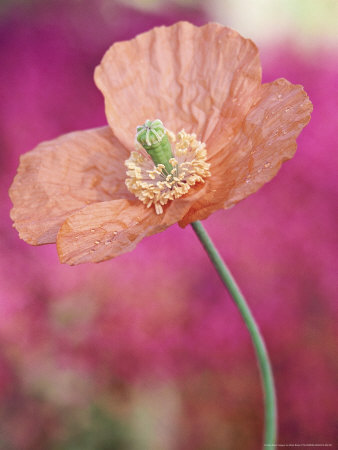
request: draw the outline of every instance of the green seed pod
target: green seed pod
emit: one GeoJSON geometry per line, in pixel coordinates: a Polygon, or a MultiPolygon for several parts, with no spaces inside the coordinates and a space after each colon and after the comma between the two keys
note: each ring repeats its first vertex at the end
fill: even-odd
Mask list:
{"type": "Polygon", "coordinates": [[[168,174],[170,175],[173,168],[169,161],[173,156],[170,143],[168,138],[166,134],[166,130],[162,122],[158,119],[153,121],[147,120],[144,125],[137,127],[136,139],[143,147],[151,157],[155,165],[163,164],[168,174]]]}

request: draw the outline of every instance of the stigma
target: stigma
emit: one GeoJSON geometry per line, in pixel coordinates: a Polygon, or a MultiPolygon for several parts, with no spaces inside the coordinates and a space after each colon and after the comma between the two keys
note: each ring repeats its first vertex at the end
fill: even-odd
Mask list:
{"type": "Polygon", "coordinates": [[[143,128],[137,127],[136,148],[125,162],[127,169],[127,177],[125,183],[128,189],[132,193],[144,204],[149,208],[153,206],[157,215],[163,214],[163,208],[166,204],[187,194],[191,187],[199,183],[204,183],[206,178],[210,176],[210,164],[206,162],[207,152],[205,144],[197,140],[196,135],[187,133],[183,130],[176,135],[164,128],[162,122],[158,120],[151,122],[147,120],[143,128]],[[157,147],[160,142],[165,143],[165,151],[161,152],[160,158],[157,147]],[[157,153],[153,152],[148,144],[154,142],[157,153]],[[155,133],[152,133],[151,124],[156,126],[155,133]],[[157,129],[161,124],[163,129],[157,129]]]}

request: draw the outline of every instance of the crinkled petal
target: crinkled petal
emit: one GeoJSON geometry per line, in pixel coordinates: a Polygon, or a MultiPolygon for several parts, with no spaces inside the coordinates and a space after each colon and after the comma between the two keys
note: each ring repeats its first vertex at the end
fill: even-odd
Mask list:
{"type": "Polygon", "coordinates": [[[10,189],[10,196],[14,206],[11,212],[11,218],[22,239],[31,244],[36,245],[55,242],[59,228],[69,214],[92,203],[119,198],[132,198],[125,185],[125,171],[124,162],[129,156],[128,152],[113,135],[109,127],[75,132],[64,135],[54,140],[40,144],[33,150],[21,156],[18,172],[10,189]]]}
{"type": "Polygon", "coordinates": [[[186,22],[179,22],[172,26],[155,28],[129,41],[115,43],[105,54],[100,65],[95,69],[95,82],[104,95],[107,119],[114,133],[126,147],[132,148],[136,126],[144,123],[146,119],[161,119],[169,130],[177,132],[184,128],[188,132],[195,132],[200,140],[206,142],[218,123],[227,128],[222,132],[231,136],[238,128],[250,108],[261,81],[261,70],[257,48],[251,40],[245,39],[233,30],[214,23],[199,27],[186,22]]]}
{"type": "Polygon", "coordinates": [[[260,96],[244,121],[240,131],[230,143],[225,142],[221,151],[216,153],[210,160],[211,164],[211,177],[207,179],[207,185],[203,196],[196,201],[188,213],[180,223],[182,227],[193,221],[204,219],[217,209],[228,208],[256,191],[276,175],[282,163],[293,157],[296,150],[296,138],[309,121],[312,110],[312,104],[302,86],[292,84],[284,79],[279,79],[271,83],[262,85],[260,96]]]}
{"type": "Polygon", "coordinates": [[[61,262],[73,265],[89,262],[100,262],[130,251],[145,237],[162,231],[182,218],[191,206],[191,199],[182,198],[166,206],[163,214],[157,216],[153,208],[148,208],[138,201],[117,200],[102,202],[90,205],[84,208],[68,217],[61,227],[57,237],[57,248],[59,256],[61,262]]]}

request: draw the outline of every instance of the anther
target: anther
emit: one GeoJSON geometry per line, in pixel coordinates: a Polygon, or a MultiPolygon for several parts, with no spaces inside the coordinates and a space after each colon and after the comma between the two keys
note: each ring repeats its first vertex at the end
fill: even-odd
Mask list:
{"type": "Polygon", "coordinates": [[[165,129],[160,120],[151,121],[147,120],[143,126],[137,127],[136,147],[142,145],[152,159],[148,158],[140,151],[134,151],[125,163],[127,170],[126,186],[147,208],[154,206],[155,211],[158,215],[163,213],[163,207],[169,202],[179,198],[186,194],[192,186],[199,182],[204,183],[209,174],[210,164],[206,162],[207,154],[205,144],[197,140],[196,135],[187,133],[183,130],[176,135],[165,129]],[[174,147],[171,148],[170,141],[174,147]]]}

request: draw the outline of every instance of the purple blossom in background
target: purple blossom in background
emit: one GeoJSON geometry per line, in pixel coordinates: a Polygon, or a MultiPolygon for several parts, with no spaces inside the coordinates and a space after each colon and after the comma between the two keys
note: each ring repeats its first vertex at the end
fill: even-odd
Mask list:
{"type": "MultiPolygon", "coordinates": [[[[1,208],[0,279],[0,398],[2,404],[3,446],[14,450],[48,448],[71,435],[69,416],[81,416],[80,412],[93,403],[103,405],[123,422],[135,403],[135,389],[152,393],[157,385],[170,386],[171,397],[179,398],[178,417],[172,449],[260,448],[262,409],[257,368],[246,330],[191,230],[174,227],[139,244],[133,252],[102,264],[71,267],[60,266],[53,246],[33,248],[20,241],[11,227],[7,190],[16,170],[19,155],[34,147],[38,143],[75,129],[84,129],[105,124],[103,100],[92,80],[93,70],[112,41],[127,39],[156,25],[173,23],[183,18],[200,25],[208,19],[202,12],[175,8],[156,14],[143,13],[111,2],[38,2],[9,11],[0,24],[0,45],[4,68],[0,76],[1,208]]],[[[338,189],[335,168],[337,160],[338,84],[338,57],[330,53],[303,57],[288,48],[261,49],[264,82],[283,76],[293,83],[303,84],[314,105],[312,120],[299,139],[297,156],[283,168],[278,176],[261,190],[230,210],[218,212],[204,223],[237,277],[262,328],[273,362],[279,399],[281,443],[334,443],[337,320],[336,293],[337,242],[335,207],[338,189]]],[[[166,409],[163,397],[156,407],[166,409]]],[[[120,443],[108,448],[124,448],[120,443]]]]}

